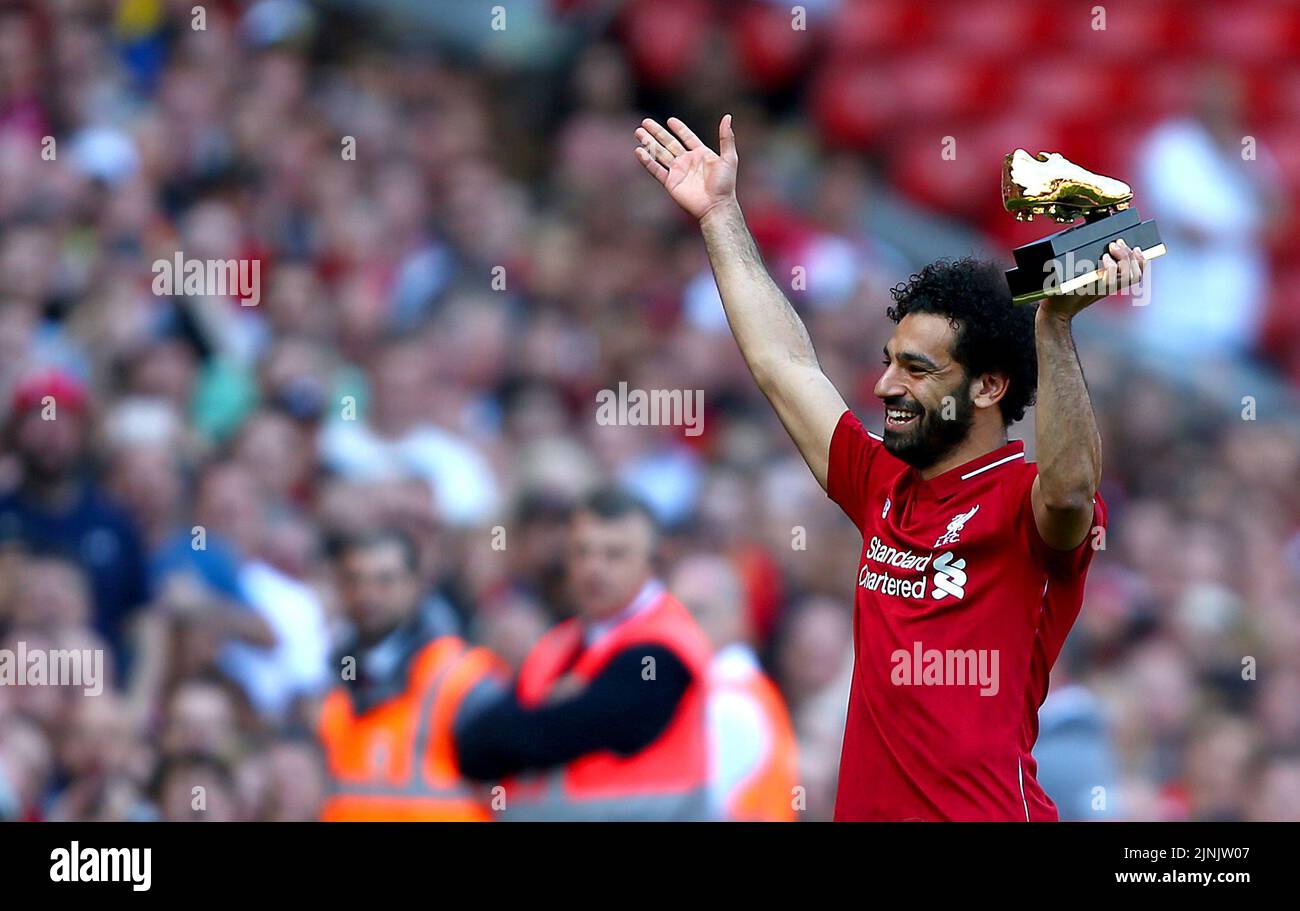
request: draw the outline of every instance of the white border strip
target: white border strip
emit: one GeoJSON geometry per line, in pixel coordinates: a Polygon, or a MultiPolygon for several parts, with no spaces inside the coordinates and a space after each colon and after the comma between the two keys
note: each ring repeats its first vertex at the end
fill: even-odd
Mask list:
{"type": "Polygon", "coordinates": [[[1027,823],[1031,821],[1023,786],[1023,776],[1021,762],[1019,756],[1017,759],[1017,767],[1019,786],[1025,811],[1025,818],[1027,823]]]}
{"type": "Polygon", "coordinates": [[[1008,462],[1020,458],[1024,458],[1025,453],[1021,452],[1009,456],[970,472],[961,476],[959,480],[966,480],[970,478],[1008,462]]]}

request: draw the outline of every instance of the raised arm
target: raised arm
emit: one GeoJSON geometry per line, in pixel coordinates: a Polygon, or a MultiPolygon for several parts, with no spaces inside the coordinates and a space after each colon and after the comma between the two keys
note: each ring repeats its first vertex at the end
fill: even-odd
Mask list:
{"type": "Polygon", "coordinates": [[[725,115],[719,127],[719,154],[712,151],[680,120],[670,117],[667,128],[648,118],[635,133],[642,146],[636,149],[637,158],[683,209],[698,219],[729,324],[749,369],[820,484],[825,489],[831,436],[847,404],[820,368],[809,335],[794,308],[769,275],[743,217],[735,193],[738,160],[730,115],[725,115]]]}
{"type": "Polygon", "coordinates": [[[1036,343],[1038,366],[1036,418],[1036,453],[1038,473],[1031,493],[1036,525],[1043,540],[1055,548],[1067,550],[1077,547],[1086,537],[1093,519],[1094,498],[1100,483],[1102,460],[1100,437],[1072,335],[1072,317],[1113,290],[1136,284],[1141,279],[1145,261],[1140,249],[1132,250],[1122,241],[1112,244],[1102,263],[1107,271],[1103,293],[1046,298],[1040,305],[1036,317],[1036,343]]]}

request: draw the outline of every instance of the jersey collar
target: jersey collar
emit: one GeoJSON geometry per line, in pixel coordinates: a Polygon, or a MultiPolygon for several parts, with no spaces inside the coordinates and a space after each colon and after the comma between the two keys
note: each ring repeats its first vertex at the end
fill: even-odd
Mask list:
{"type": "Polygon", "coordinates": [[[1003,446],[951,469],[929,480],[921,479],[919,471],[912,469],[919,489],[927,491],[940,500],[946,499],[956,494],[964,487],[985,476],[996,474],[1000,469],[1024,462],[1024,442],[1014,439],[1003,446]]]}

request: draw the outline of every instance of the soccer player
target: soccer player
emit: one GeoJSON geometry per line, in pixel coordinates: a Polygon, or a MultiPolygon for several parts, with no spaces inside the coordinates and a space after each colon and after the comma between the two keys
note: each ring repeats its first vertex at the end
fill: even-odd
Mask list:
{"type": "Polygon", "coordinates": [[[998,266],[969,259],[932,263],[892,292],[894,331],[884,351],[884,369],[874,391],[886,408],[881,435],[866,430],[822,371],[801,318],[766,271],[734,192],[738,161],[730,114],[719,126],[720,154],[712,151],[679,119],[642,121],[635,156],[683,209],[698,219],[729,323],[746,363],[819,483],[864,535],[854,610],[855,658],[835,811],[836,820],[1057,820],[1057,809],[1036,780],[1037,709],[1046,696],[1049,672],[1080,609],[1086,571],[1106,523],[1106,506],[1097,492],[1101,474],[1100,439],[1070,330],[1073,317],[1105,293],[1140,281],[1145,261],[1140,251],[1115,243],[1103,260],[1106,278],[1086,294],[1050,297],[1035,307],[1015,307],[998,266]],[[1022,417],[1037,395],[1036,464],[1026,463],[1021,441],[1008,442],[1007,427],[1022,417]]]}

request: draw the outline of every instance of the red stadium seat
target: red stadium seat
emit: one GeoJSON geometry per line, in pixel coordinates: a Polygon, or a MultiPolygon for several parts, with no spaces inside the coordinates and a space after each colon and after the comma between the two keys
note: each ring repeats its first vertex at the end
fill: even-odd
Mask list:
{"type": "Polygon", "coordinates": [[[1084,57],[1061,59],[1048,58],[1034,59],[1022,64],[1013,83],[1010,100],[1015,110],[1032,111],[1056,119],[1082,120],[1095,118],[1098,123],[1112,124],[1127,117],[1126,105],[1132,88],[1115,67],[1084,57]]]}
{"type": "Polygon", "coordinates": [[[1259,146],[1263,147],[1278,165],[1283,191],[1290,197],[1293,206],[1300,212],[1300,123],[1292,122],[1259,130],[1257,138],[1259,146]]]}
{"type": "Polygon", "coordinates": [[[1300,62],[1282,70],[1277,69],[1273,70],[1277,93],[1278,106],[1275,113],[1280,118],[1292,122],[1300,122],[1300,62]]]}
{"type": "Polygon", "coordinates": [[[1294,59],[1300,44],[1300,12],[1291,4],[1248,2],[1218,0],[1201,8],[1196,19],[1196,49],[1207,56],[1235,62],[1280,61],[1294,59]]]}
{"type": "Polygon", "coordinates": [[[1295,121],[1300,120],[1300,66],[1281,67],[1273,62],[1249,67],[1246,71],[1246,96],[1245,103],[1250,122],[1265,123],[1295,121]]]}
{"type": "Polygon", "coordinates": [[[737,13],[732,23],[737,47],[743,68],[750,81],[764,89],[769,90],[787,85],[803,68],[813,48],[815,22],[807,22],[808,28],[803,30],[793,29],[790,11],[777,6],[760,5],[745,7],[737,13]]]}
{"type": "MultiPolygon", "coordinates": [[[[943,134],[940,129],[920,131],[894,144],[891,172],[895,186],[931,208],[961,217],[971,217],[987,204],[990,169],[982,168],[973,155],[958,153],[951,161],[941,158],[943,134]]],[[[960,150],[963,136],[954,136],[960,150]]]]}
{"type": "Polygon", "coordinates": [[[637,0],[624,10],[621,22],[624,38],[638,72],[647,83],[665,86],[692,69],[703,50],[714,12],[713,7],[705,0],[637,0]]]}
{"type": "Polygon", "coordinates": [[[903,113],[909,123],[939,117],[967,116],[999,109],[1002,89],[997,66],[937,50],[923,53],[912,53],[899,58],[886,68],[886,76],[894,86],[900,100],[903,113]]]}
{"type": "Polygon", "coordinates": [[[1123,80],[1124,89],[1123,102],[1126,108],[1140,114],[1143,119],[1152,123],[1172,117],[1185,114],[1192,109],[1197,89],[1197,76],[1203,67],[1190,61],[1179,59],[1164,62],[1157,66],[1144,66],[1140,60],[1128,69],[1123,80]]]}
{"type": "Polygon", "coordinates": [[[1186,46],[1188,32],[1186,4],[1164,0],[1129,0],[1123,3],[1106,3],[1093,0],[1072,0],[1072,2],[1049,5],[1049,17],[1053,34],[1047,37],[1047,46],[1059,54],[1064,53],[1112,63],[1131,61],[1150,61],[1154,56],[1180,53],[1186,46]],[[1103,22],[1102,13],[1093,11],[1100,7],[1104,10],[1104,28],[1093,28],[1103,22]]]}
{"type": "Polygon", "coordinates": [[[935,42],[948,54],[968,59],[974,57],[992,57],[1004,62],[1014,62],[1050,32],[1049,20],[1054,8],[1029,0],[974,0],[946,6],[942,15],[934,17],[933,30],[935,42]]]}
{"type": "Polygon", "coordinates": [[[914,45],[924,37],[928,26],[928,10],[925,5],[905,0],[844,0],[829,29],[829,39],[833,53],[860,59],[864,54],[914,45]]]}
{"type": "Polygon", "coordinates": [[[879,68],[848,63],[832,63],[822,67],[810,91],[810,104],[814,118],[826,142],[833,147],[864,149],[872,147],[885,129],[899,118],[903,110],[895,87],[879,68]]]}

